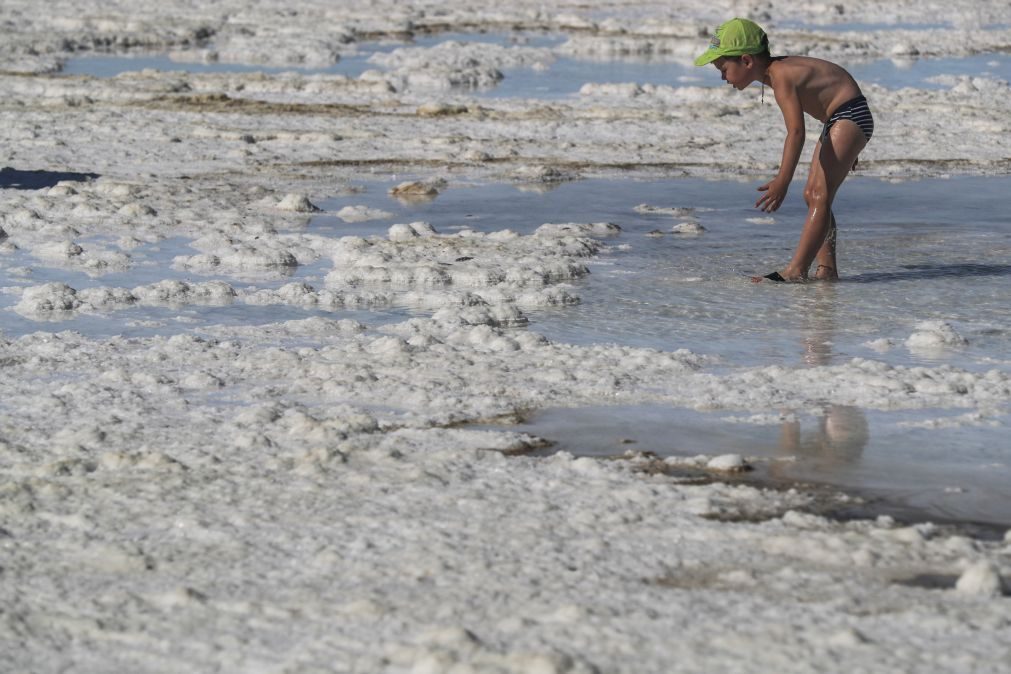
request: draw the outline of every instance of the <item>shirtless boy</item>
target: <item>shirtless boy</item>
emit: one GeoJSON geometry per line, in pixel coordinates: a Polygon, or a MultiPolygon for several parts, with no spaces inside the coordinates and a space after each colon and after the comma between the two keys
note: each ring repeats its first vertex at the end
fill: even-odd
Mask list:
{"type": "Polygon", "coordinates": [[[711,63],[720,71],[723,80],[741,91],[756,81],[770,86],[784,117],[786,136],[780,169],[775,178],[758,188],[763,194],[755,204],[765,212],[774,212],[782,205],[800,158],[805,139],[804,112],[820,121],[824,126],[813,155],[804,195],[809,210],[794,255],[786,268],[751,280],[758,282],[769,280],[778,282],[807,280],[810,266],[817,259],[815,278],[822,280],[838,279],[836,259],[836,223],[831,207],[836,193],[873,133],[873,117],[857,83],[845,69],[828,61],[804,56],[770,57],[767,35],[757,24],[745,19],[735,18],[718,27],[709,47],[695,62],[699,67],[711,63]]]}

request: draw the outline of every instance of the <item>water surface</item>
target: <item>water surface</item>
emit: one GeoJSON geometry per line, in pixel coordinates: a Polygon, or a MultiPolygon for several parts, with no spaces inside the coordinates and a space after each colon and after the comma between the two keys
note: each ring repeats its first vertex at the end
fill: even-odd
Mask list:
{"type": "Polygon", "coordinates": [[[786,265],[807,209],[796,194],[772,217],[753,208],[760,180],[579,181],[561,184],[546,192],[499,184],[467,186],[445,190],[435,201],[406,205],[386,195],[387,182],[371,186],[365,193],[322,202],[329,211],[348,205],[367,205],[394,213],[390,219],[346,225],[333,216],[317,216],[312,226],[362,235],[381,234],[394,222],[425,220],[446,234],[461,226],[487,232],[508,228],[525,234],[548,222],[613,222],[624,229],[599,259],[590,262],[590,275],[575,286],[581,305],[530,313],[534,328],[552,338],[579,344],[609,342],[665,349],[698,348],[725,359],[728,365],[793,364],[819,358],[824,364],[857,357],[874,357],[905,365],[943,361],[976,370],[1011,360],[1007,308],[1011,303],[1011,222],[1004,205],[1009,178],[951,178],[895,183],[855,177],[847,181],[837,199],[841,283],[800,286],[753,285],[748,278],[786,265]],[[902,345],[920,322],[928,320],[949,320],[970,342],[966,348],[938,354],[911,351],[902,345]],[[694,215],[677,217],[636,211],[638,205],[694,209],[694,215]],[[685,221],[696,221],[707,230],[700,236],[671,234],[671,227],[685,221]],[[881,340],[893,340],[894,346],[883,353],[881,340]],[[973,301],[965,302],[970,287],[973,301]]]}
{"type": "MultiPolygon", "coordinates": [[[[392,223],[425,220],[447,235],[464,227],[487,232],[509,229],[528,234],[546,222],[613,222],[623,229],[589,265],[590,274],[569,289],[583,301],[575,306],[528,312],[530,328],[556,341],[579,344],[612,343],[665,350],[686,349],[716,358],[715,372],[774,365],[793,368],[838,365],[859,357],[902,366],[956,367],[978,372],[1011,369],[1011,221],[1007,209],[1008,177],[955,177],[893,183],[856,176],[846,182],[836,201],[841,281],[833,284],[752,284],[748,277],[782,267],[790,257],[806,210],[795,193],[774,217],[753,209],[760,179],[583,180],[556,185],[454,184],[430,202],[399,202],[387,192],[402,176],[357,184],[361,192],[318,201],[327,212],[311,218],[307,231],[324,236],[384,235],[392,223]],[[944,320],[968,341],[965,346],[927,351],[910,348],[905,341],[926,320],[944,320]],[[356,204],[387,210],[392,216],[371,222],[345,223],[333,213],[356,204]],[[672,226],[695,221],[706,229],[696,236],[672,234],[672,226]],[[684,209],[676,216],[639,207],[684,209]]],[[[776,478],[819,481],[875,495],[934,517],[1011,524],[1011,446],[1005,441],[1011,408],[986,409],[979,423],[958,424],[957,416],[978,411],[965,409],[886,411],[826,406],[818,410],[765,410],[784,419],[763,426],[747,421],[746,409],[706,413],[656,407],[542,411],[521,428],[558,442],[557,447],[592,455],[622,453],[621,438],[636,440],[630,447],[665,454],[736,453],[776,460],[767,464],[776,478]]],[[[360,320],[372,328],[422,311],[403,303],[370,311],[326,311],[235,303],[224,306],[132,307],[104,315],[54,322],[29,321],[10,310],[17,296],[0,293],[0,330],[7,339],[32,331],[76,330],[91,336],[177,334],[219,324],[256,325],[317,315],[360,320]]],[[[170,268],[173,257],[195,253],[186,237],[169,236],[129,251],[135,266],[96,278],[78,270],[50,266],[20,250],[3,257],[0,288],[60,281],[79,289],[99,285],[131,288],[167,278],[199,282],[218,278],[241,288],[272,288],[297,279],[321,287],[330,260],[259,278],[199,274],[170,268]]],[[[82,238],[78,243],[114,248],[115,242],[102,237],[82,238]]]]}
{"type": "MultiPolygon", "coordinates": [[[[772,218],[753,209],[758,180],[579,181],[543,191],[505,185],[480,185],[449,189],[428,204],[400,204],[378,189],[326,203],[329,208],[365,203],[395,213],[389,220],[348,226],[359,234],[381,231],[394,221],[426,220],[445,233],[463,226],[486,232],[507,228],[526,234],[545,222],[614,222],[624,229],[572,290],[583,299],[579,306],[530,312],[531,328],[555,340],[578,344],[611,343],[668,350],[685,348],[721,359],[716,371],[772,365],[803,367],[843,364],[857,357],[903,366],[955,366],[978,372],[1011,367],[1011,220],[1005,207],[1009,178],[960,177],[894,183],[856,177],[848,180],[836,201],[841,282],[800,285],[752,284],[747,277],[783,266],[790,256],[806,211],[796,195],[772,218]],[[945,320],[969,341],[964,347],[926,351],[910,348],[905,342],[924,320],[945,320]],[[671,234],[671,227],[685,221],[698,221],[707,231],[697,236],[671,234]],[[636,205],[695,210],[693,216],[637,212],[636,205]]],[[[812,481],[856,491],[887,511],[923,517],[1011,526],[1011,447],[1006,440],[1011,407],[987,410],[977,422],[960,423],[968,409],[897,411],[868,410],[827,404],[816,410],[771,410],[783,420],[757,424],[741,409],[707,413],[661,406],[612,407],[539,411],[517,428],[556,441],[554,447],[582,455],[613,456],[630,449],[673,455],[738,453],[759,459],[769,479],[812,481]]]]}
{"type": "Polygon", "coordinates": [[[852,511],[878,511],[918,520],[968,522],[1006,528],[1011,526],[1011,451],[1006,440],[1008,409],[1001,423],[968,427],[922,427],[923,417],[954,418],[965,411],[882,411],[827,404],[817,411],[781,410],[782,420],[759,424],[740,421],[749,415],[730,412],[702,412],[652,405],[542,410],[512,429],[553,440],[554,444],[541,452],[565,451],[584,456],[615,457],[628,452],[652,452],[661,457],[736,454],[748,457],[756,468],[754,479],[774,484],[814,483],[839,488],[862,498],[868,507],[852,511]]]}
{"type": "MultiPolygon", "coordinates": [[[[508,68],[503,70],[504,77],[495,87],[469,92],[479,96],[553,99],[574,98],[585,83],[632,83],[673,86],[722,86],[720,78],[712,68],[696,68],[689,57],[668,55],[630,56],[614,59],[575,58],[556,52],[555,59],[546,69],[508,68]]],[[[95,54],[68,59],[62,74],[109,77],[145,69],[182,72],[261,72],[271,74],[294,72],[305,74],[335,74],[356,78],[367,70],[384,70],[369,60],[372,55],[404,47],[431,47],[450,40],[506,46],[520,45],[553,49],[564,43],[565,37],[552,33],[449,33],[420,37],[410,43],[362,43],[356,53],[344,55],[336,64],[325,67],[305,67],[298,64],[278,67],[244,63],[184,61],[164,53],[126,55],[120,54],[95,54]]],[[[1011,54],[979,54],[974,56],[876,59],[856,58],[840,61],[861,82],[892,88],[912,87],[938,89],[950,86],[933,80],[940,75],[986,76],[1006,80],[1011,79],[1011,54]]]]}

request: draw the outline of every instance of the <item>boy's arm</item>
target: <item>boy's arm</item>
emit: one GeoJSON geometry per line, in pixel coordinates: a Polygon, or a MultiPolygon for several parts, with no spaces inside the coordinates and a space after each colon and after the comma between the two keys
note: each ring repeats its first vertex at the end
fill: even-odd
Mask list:
{"type": "Polygon", "coordinates": [[[776,177],[757,189],[766,193],[756,202],[756,206],[767,212],[777,211],[785,198],[801,155],[806,134],[800,98],[793,82],[777,82],[777,86],[774,90],[776,100],[782,112],[786,128],[786,135],[780,169],[776,177]]]}

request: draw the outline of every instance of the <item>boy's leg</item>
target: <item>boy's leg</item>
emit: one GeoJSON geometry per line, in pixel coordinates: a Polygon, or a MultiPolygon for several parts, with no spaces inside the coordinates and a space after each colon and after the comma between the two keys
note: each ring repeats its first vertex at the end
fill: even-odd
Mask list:
{"type": "MultiPolygon", "coordinates": [[[[816,259],[819,265],[814,276],[819,279],[823,278],[822,272],[828,273],[830,267],[833,274],[836,266],[835,255],[835,241],[836,237],[834,215],[830,215],[830,226],[829,231],[816,255],[816,259]]],[[[823,171],[819,172],[816,167],[822,152],[822,139],[819,139],[812,154],[812,165],[809,171],[803,194],[806,203],[810,210],[811,204],[810,196],[816,192],[818,182],[823,179],[823,171]]]]}
{"type": "Polygon", "coordinates": [[[830,228],[824,242],[816,255],[816,259],[817,267],[814,275],[817,280],[838,280],[836,257],[837,229],[834,213],[832,213],[831,218],[830,228]]]}
{"type": "Polygon", "coordinates": [[[827,241],[829,234],[833,232],[835,223],[831,208],[835,195],[867,141],[859,127],[851,120],[839,120],[832,127],[826,137],[817,144],[804,194],[809,209],[795,253],[789,265],[781,274],[787,280],[807,279],[808,270],[814,259],[823,253],[822,263],[832,267],[836,275],[834,233],[831,241],[827,241]]]}
{"type": "MultiPolygon", "coordinates": [[[[833,212],[830,208],[830,227],[822,245],[816,256],[817,266],[814,277],[819,280],[838,280],[836,257],[837,228],[833,212]]],[[[813,182],[819,179],[812,165],[804,192],[804,197],[807,202],[808,197],[814,190],[813,182]]],[[[813,154],[813,163],[818,161],[821,154],[821,140],[819,140],[813,154]]]]}

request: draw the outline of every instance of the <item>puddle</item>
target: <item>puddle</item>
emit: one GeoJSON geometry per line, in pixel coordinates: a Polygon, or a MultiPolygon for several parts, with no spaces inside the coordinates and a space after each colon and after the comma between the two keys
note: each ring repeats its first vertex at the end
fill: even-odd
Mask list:
{"type": "Polygon", "coordinates": [[[274,66],[218,61],[202,61],[199,55],[216,51],[212,45],[198,52],[122,54],[92,54],[68,59],[60,72],[65,75],[85,75],[103,78],[146,69],[175,72],[214,73],[233,73],[256,72],[275,74],[285,72],[297,72],[303,74],[330,74],[356,78],[368,70],[383,70],[380,66],[368,61],[375,54],[388,53],[400,48],[426,48],[450,41],[499,45],[506,47],[517,45],[538,48],[554,48],[566,40],[563,36],[537,33],[455,33],[451,32],[419,37],[409,42],[365,42],[358,44],[356,52],[342,54],[339,61],[327,67],[304,67],[297,64],[274,66]]]}
{"type": "MultiPolygon", "coordinates": [[[[326,211],[309,220],[308,232],[328,236],[385,235],[391,223],[423,220],[445,234],[464,227],[487,232],[510,229],[526,235],[547,222],[612,222],[623,228],[598,259],[587,261],[591,273],[569,289],[583,300],[579,305],[528,312],[529,328],[555,341],[578,344],[612,343],[665,350],[686,349],[718,359],[710,369],[717,373],[758,366],[802,367],[841,364],[858,357],[901,366],[952,366],[979,372],[1011,366],[1011,330],[1006,322],[1011,299],[1011,223],[1006,210],[1009,177],[962,177],[893,183],[853,177],[836,199],[842,281],[835,284],[791,285],[751,284],[747,276],[775,268],[789,258],[806,211],[798,195],[771,217],[752,208],[760,179],[738,180],[675,179],[644,181],[583,180],[546,187],[503,184],[454,184],[428,203],[400,202],[387,193],[402,177],[357,184],[361,192],[317,202],[326,211]],[[967,343],[946,349],[924,350],[907,341],[923,320],[947,321],[967,343]],[[345,206],[364,206],[390,212],[383,220],[346,224],[334,214],[345,206]],[[697,237],[670,233],[672,226],[690,219],[706,229],[697,237]],[[676,218],[657,209],[685,209],[676,218]]],[[[1011,505],[1006,486],[1011,476],[1006,430],[1009,409],[988,410],[982,422],[944,421],[975,410],[888,412],[836,408],[799,418],[799,425],[734,423],[735,412],[703,413],[665,408],[615,408],[542,412],[519,429],[557,441],[558,447],[582,454],[611,455],[633,448],[665,454],[734,453],[766,457],[775,479],[821,482],[876,495],[949,519],[1011,523],[1011,505]]],[[[29,321],[10,310],[17,296],[0,293],[0,326],[6,339],[34,331],[76,330],[88,336],[176,334],[215,324],[256,325],[315,316],[355,319],[373,327],[409,316],[409,307],[325,312],[286,306],[255,306],[237,302],[221,306],[140,307],[57,322],[29,321]]],[[[4,257],[0,288],[62,281],[78,289],[100,285],[130,288],[168,278],[199,282],[218,279],[246,289],[273,288],[296,279],[321,287],[330,260],[294,269],[291,274],[252,279],[220,274],[206,276],[172,268],[172,258],[193,253],[188,240],[165,231],[165,238],[129,250],[135,267],[98,277],[44,263],[18,250],[4,257]]],[[[80,242],[115,250],[113,240],[94,237],[80,242]]]]}
{"type": "MultiPolygon", "coordinates": [[[[318,202],[327,212],[311,219],[309,232],[331,237],[384,235],[393,222],[427,221],[444,234],[466,227],[487,232],[507,229],[527,234],[547,222],[613,222],[623,229],[598,259],[587,261],[591,273],[570,290],[583,300],[580,305],[527,312],[533,329],[553,340],[578,344],[613,343],[666,350],[685,348],[717,357],[728,368],[757,365],[835,364],[858,356],[900,365],[945,363],[977,371],[1008,364],[1011,337],[1006,318],[1011,299],[1011,224],[1004,214],[1009,178],[951,178],[895,184],[853,177],[838,196],[841,283],[783,287],[750,284],[748,276],[767,272],[788,260],[806,211],[799,196],[792,199],[772,218],[752,208],[759,180],[575,181],[544,191],[503,184],[453,186],[428,203],[400,203],[386,193],[398,179],[363,184],[364,192],[318,202]],[[910,348],[906,342],[922,320],[946,320],[969,343],[939,352],[910,348]],[[699,236],[672,235],[671,227],[686,219],[635,210],[638,204],[695,209],[693,218],[707,230],[699,236]],[[362,205],[392,213],[383,220],[347,224],[334,215],[341,207],[362,205]]],[[[207,275],[171,268],[175,256],[195,254],[185,238],[170,237],[130,250],[132,268],[94,277],[72,268],[52,267],[20,250],[4,257],[0,287],[62,282],[78,289],[97,286],[134,287],[167,279],[195,282],[222,280],[238,288],[274,288],[294,280],[320,287],[330,267],[329,259],[257,279],[222,273],[207,275]]],[[[102,324],[83,317],[54,325],[91,334],[101,324],[103,334],[114,333],[125,321],[148,314],[139,307],[110,314],[102,324]]],[[[288,311],[293,318],[317,315],[306,310],[236,304],[228,310],[239,320],[268,321],[288,311]]],[[[18,318],[10,309],[16,297],[0,294],[3,331],[9,335],[55,327],[18,318]]],[[[366,312],[369,325],[401,319],[409,313],[405,307],[388,307],[366,312]]],[[[83,246],[116,250],[116,245],[99,237],[80,239],[83,246]]],[[[199,322],[216,320],[213,310],[197,311],[199,322]]],[[[186,328],[170,325],[152,329],[172,331],[186,328]]],[[[337,318],[351,316],[344,311],[325,314],[337,318]]],[[[153,311],[153,320],[164,320],[163,311],[153,311]]]]}
{"type": "MultiPolygon", "coordinates": [[[[634,83],[672,86],[722,86],[715,70],[696,68],[690,58],[626,58],[606,61],[577,59],[556,53],[556,60],[545,69],[509,68],[503,70],[504,79],[494,87],[468,92],[480,97],[510,97],[540,99],[561,99],[575,97],[585,83],[634,83]]],[[[552,49],[565,42],[565,37],[550,34],[504,33],[471,34],[467,33],[450,33],[422,37],[410,43],[362,43],[357,53],[344,55],[339,62],[325,68],[277,67],[238,63],[187,61],[165,54],[113,55],[90,55],[69,59],[62,70],[62,74],[112,77],[123,73],[149,69],[200,73],[221,72],[261,72],[266,73],[297,72],[305,74],[335,74],[354,78],[369,70],[383,70],[380,66],[369,62],[370,56],[404,47],[431,47],[449,40],[510,46],[515,44],[552,49]]],[[[940,75],[988,76],[1006,80],[1011,79],[1011,54],[981,54],[960,58],[861,59],[841,60],[858,81],[893,88],[911,87],[941,90],[949,85],[930,81],[940,75]]]]}
{"type": "MultiPolygon", "coordinates": [[[[837,198],[843,280],[836,284],[785,287],[751,284],[745,276],[765,271],[789,257],[806,210],[799,199],[792,200],[768,222],[751,207],[758,181],[578,181],[541,193],[501,184],[448,189],[430,203],[405,205],[387,196],[382,188],[326,203],[328,210],[359,203],[395,214],[386,221],[353,225],[360,233],[383,231],[392,221],[425,220],[444,233],[462,225],[484,232],[508,228],[527,234],[544,222],[615,222],[624,233],[608,241],[611,250],[589,266],[592,274],[573,288],[583,303],[557,310],[529,312],[530,328],[554,340],[578,344],[611,343],[668,350],[685,348],[722,359],[716,371],[771,364],[794,367],[840,364],[859,357],[905,366],[947,364],[977,371],[1008,368],[1011,347],[1006,308],[1011,305],[1011,224],[1005,209],[1008,177],[935,179],[898,183],[852,178],[837,198]],[[905,343],[919,322],[929,319],[948,320],[969,342],[961,348],[924,352],[905,343]],[[696,209],[693,218],[636,212],[636,205],[696,209]],[[707,229],[700,237],[669,234],[673,224],[694,218],[707,229]]],[[[1011,503],[1006,486],[1011,478],[1011,459],[1005,438],[1009,409],[991,411],[994,425],[960,425],[956,417],[972,410],[865,411],[850,407],[830,407],[792,423],[753,424],[727,420],[749,415],[735,412],[704,413],[668,408],[636,406],[542,411],[522,425],[508,427],[555,441],[553,449],[581,455],[614,456],[631,449],[674,455],[738,453],[768,459],[767,478],[785,483],[800,481],[826,484],[859,493],[885,511],[945,520],[1011,526],[1011,503]]]]}
{"type": "Polygon", "coordinates": [[[1005,308],[1011,304],[1011,224],[1004,214],[1009,178],[951,178],[895,184],[853,177],[837,197],[842,283],[800,287],[773,287],[750,284],[748,277],[786,263],[807,210],[799,198],[790,199],[771,219],[753,208],[758,181],[683,179],[643,182],[592,180],[564,183],[545,193],[502,184],[449,188],[431,202],[406,205],[385,194],[392,182],[369,186],[363,194],[320,202],[329,212],[354,204],[392,212],[389,219],[345,225],[332,215],[317,216],[309,227],[341,228],[350,235],[383,234],[392,222],[428,221],[443,234],[464,226],[481,232],[508,229],[527,234],[546,222],[612,222],[622,227],[623,235],[609,240],[609,251],[589,264],[591,274],[574,287],[583,302],[573,307],[529,312],[532,328],[554,340],[580,344],[608,342],[662,349],[686,348],[721,357],[730,366],[766,364],[831,364],[861,356],[901,365],[943,362],[972,369],[989,369],[1010,352],[1005,308]],[[918,322],[932,319],[950,321],[970,343],[962,348],[935,353],[910,350],[905,344],[918,322]],[[669,229],[687,218],[636,212],[636,205],[696,208],[694,218],[707,230],[700,236],[674,235],[669,229]],[[967,285],[973,288],[974,303],[964,302],[967,285]]]}
{"type": "Polygon", "coordinates": [[[524,423],[508,428],[554,441],[555,445],[541,452],[566,451],[583,456],[618,456],[630,450],[652,452],[662,457],[732,454],[755,458],[759,462],[761,479],[779,483],[809,482],[834,486],[871,500],[888,504],[895,511],[916,512],[937,520],[1011,526],[1011,499],[1006,486],[1011,480],[1011,458],[1006,447],[1006,427],[939,428],[910,428],[925,411],[899,412],[866,411],[846,406],[826,406],[819,415],[796,415],[784,410],[784,421],[760,425],[734,422],[743,415],[725,411],[706,413],[656,406],[615,407],[545,410],[537,413],[524,423]]]}
{"type": "Polygon", "coordinates": [[[928,57],[904,59],[885,59],[863,63],[857,62],[844,64],[854,77],[861,83],[872,83],[889,88],[912,87],[927,89],[949,89],[950,85],[932,80],[943,75],[986,77],[1004,80],[1011,80],[1011,54],[978,54],[972,56],[955,58],[941,57],[928,57]]]}
{"type": "MultiPolygon", "coordinates": [[[[336,312],[281,305],[255,305],[242,302],[153,306],[149,305],[133,306],[106,313],[81,313],[49,321],[36,321],[19,315],[11,309],[17,300],[17,295],[0,293],[0,330],[4,336],[13,338],[34,332],[71,330],[96,338],[118,335],[136,337],[177,334],[212,325],[262,325],[317,316],[330,318],[358,320],[373,327],[402,320],[410,313],[404,307],[381,307],[370,310],[347,309],[336,312]]],[[[323,286],[322,280],[331,267],[330,260],[248,276],[237,276],[224,273],[198,274],[171,266],[175,257],[197,254],[184,237],[168,237],[130,250],[131,268],[97,275],[71,268],[47,266],[46,260],[38,259],[21,250],[5,255],[0,270],[0,288],[34,286],[54,282],[67,284],[77,290],[99,287],[134,288],[167,280],[194,283],[222,281],[240,289],[274,289],[294,281],[304,281],[318,288],[323,286]]],[[[115,242],[105,237],[81,237],[76,242],[87,250],[94,248],[117,250],[115,242]]]]}

